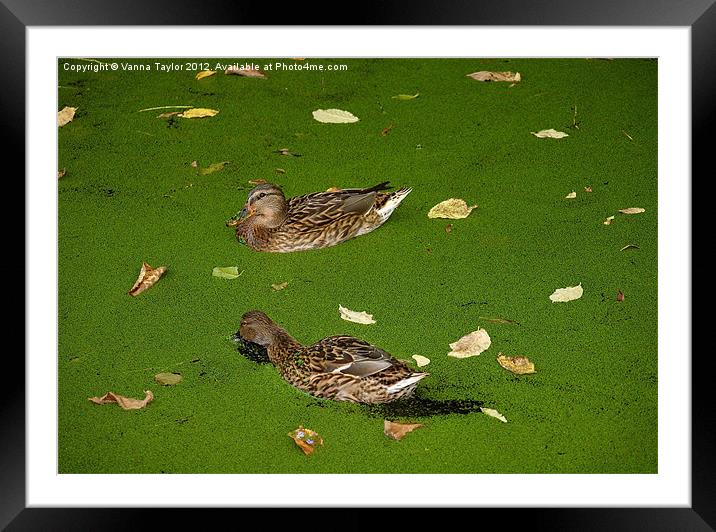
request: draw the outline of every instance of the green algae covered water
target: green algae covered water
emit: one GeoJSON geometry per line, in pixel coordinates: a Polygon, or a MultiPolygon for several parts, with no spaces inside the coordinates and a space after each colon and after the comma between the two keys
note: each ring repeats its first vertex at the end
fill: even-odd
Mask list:
{"type": "Polygon", "coordinates": [[[59,59],[58,108],[77,107],[74,120],[59,130],[59,222],[59,473],[657,473],[657,61],[648,60],[525,59],[333,60],[252,59],[263,70],[265,64],[310,65],[314,68],[266,70],[266,80],[217,74],[196,81],[197,70],[233,60],[117,60],[118,70],[80,67],[99,62],[59,59]],[[317,400],[285,384],[272,366],[241,356],[231,338],[245,310],[262,310],[304,344],[338,333],[356,335],[407,361],[416,353],[431,359],[415,401],[378,408],[317,400]],[[240,210],[255,178],[279,183],[288,197],[327,189],[371,186],[382,181],[414,189],[382,228],[336,247],[290,254],[259,254],[239,244],[224,222],[240,210]],[[480,356],[464,359],[448,358],[449,344],[481,326],[493,342],[480,356]],[[429,208],[451,196],[479,206],[462,220],[428,219],[429,208]],[[130,411],[86,400],[110,391],[139,399],[150,389],[156,398],[144,410],[130,411]],[[143,262],[168,268],[157,284],[135,298],[128,295],[143,262]],[[287,434],[301,424],[321,434],[326,445],[305,457],[287,434]],[[495,362],[499,353],[528,356],[538,373],[516,377],[495,362]],[[311,117],[314,109],[348,110],[360,120],[349,124],[321,124],[311,117]],[[479,82],[465,76],[479,70],[521,72],[521,83],[479,82]],[[383,419],[425,424],[398,442],[383,435],[383,419]],[[552,303],[548,297],[556,289],[581,283],[585,295],[568,303],[552,303]],[[363,325],[341,320],[337,306],[372,313],[377,324],[363,325]],[[156,116],[188,107],[216,109],[216,116],[193,119],[156,116]],[[159,372],[181,372],[183,379],[177,386],[159,386],[152,377],[159,372]],[[214,267],[237,266],[241,275],[233,280],[211,276],[214,267]],[[530,133],[551,128],[568,133],[564,139],[538,139],[530,133]],[[507,424],[479,412],[482,406],[499,410],[507,424]],[[197,170],[227,161],[221,170],[203,175],[197,170]],[[623,216],[618,209],[644,207],[645,213],[623,216]],[[392,96],[420,94],[410,101],[392,96]]]}

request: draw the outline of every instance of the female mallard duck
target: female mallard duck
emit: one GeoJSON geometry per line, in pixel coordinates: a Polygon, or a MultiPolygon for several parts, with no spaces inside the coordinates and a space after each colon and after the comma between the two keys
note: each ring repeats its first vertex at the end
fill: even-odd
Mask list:
{"type": "Polygon", "coordinates": [[[291,252],[329,247],[372,231],[385,223],[400,202],[411,192],[411,188],[403,188],[391,193],[379,193],[389,188],[387,181],[369,188],[359,189],[332,189],[287,199],[279,186],[269,183],[260,184],[252,190],[242,211],[227,222],[227,226],[236,227],[236,237],[256,251],[275,252],[291,252]]]}
{"type": "Polygon", "coordinates": [[[251,353],[251,358],[256,359],[256,350],[265,350],[270,361],[279,371],[284,379],[295,387],[319,398],[360,403],[386,403],[412,395],[419,381],[430,374],[423,372],[415,372],[405,362],[396,359],[386,352],[360,339],[348,336],[330,336],[310,346],[304,346],[294,339],[282,328],[260,311],[249,311],[242,316],[239,330],[234,336],[242,353],[251,353]]]}

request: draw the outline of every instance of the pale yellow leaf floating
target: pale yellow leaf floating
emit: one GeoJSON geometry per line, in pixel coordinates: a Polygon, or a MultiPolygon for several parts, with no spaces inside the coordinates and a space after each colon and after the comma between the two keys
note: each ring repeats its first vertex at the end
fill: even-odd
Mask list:
{"type": "Polygon", "coordinates": [[[186,119],[196,118],[213,117],[220,112],[217,110],[206,108],[191,108],[177,115],[182,118],[188,118],[186,119]]]}
{"type": "Polygon", "coordinates": [[[400,440],[407,434],[425,425],[421,424],[407,424],[392,422],[388,420],[384,420],[384,434],[389,437],[395,440],[400,440]]]}
{"type": "Polygon", "coordinates": [[[77,108],[65,106],[62,110],[58,112],[57,116],[58,126],[62,127],[73,120],[77,108]]]}
{"type": "Polygon", "coordinates": [[[313,118],[318,121],[324,123],[353,123],[359,121],[359,118],[347,111],[338,109],[319,109],[312,112],[313,118]]]}
{"type": "Polygon", "coordinates": [[[583,294],[583,289],[580,282],[580,284],[576,286],[556,289],[548,298],[553,302],[567,302],[581,298],[583,294]]]}
{"type": "Polygon", "coordinates": [[[519,72],[515,73],[509,71],[505,72],[477,71],[466,76],[478,81],[489,82],[499,81],[516,83],[521,81],[521,76],[519,72]]]}
{"type": "Polygon", "coordinates": [[[284,282],[282,283],[276,284],[272,284],[271,286],[274,291],[280,291],[285,289],[289,284],[288,282],[284,282]]]}
{"type": "Polygon", "coordinates": [[[408,100],[412,100],[419,97],[420,93],[417,93],[413,95],[405,94],[401,94],[393,96],[392,95],[392,99],[395,99],[404,101],[408,100]]]}
{"type": "Polygon", "coordinates": [[[576,191],[574,191],[565,196],[565,199],[572,199],[576,198],[577,194],[576,191]]]}
{"type": "Polygon", "coordinates": [[[339,308],[340,316],[343,320],[361,324],[374,324],[377,322],[373,319],[373,315],[367,313],[363,311],[359,312],[354,311],[343,307],[339,304],[339,308]]]}
{"type": "Polygon", "coordinates": [[[300,424],[299,427],[288,434],[301,449],[305,455],[311,455],[319,445],[323,447],[323,438],[313,430],[305,428],[300,424]]]}
{"type": "Polygon", "coordinates": [[[423,367],[429,364],[430,363],[430,359],[421,355],[415,354],[416,355],[412,355],[412,357],[415,361],[417,363],[418,367],[423,367]]]}
{"type": "Polygon", "coordinates": [[[519,375],[536,373],[534,364],[526,356],[507,356],[499,353],[497,360],[501,367],[511,372],[519,375]]]}
{"type": "Polygon", "coordinates": [[[198,175],[207,175],[221,170],[231,162],[229,161],[224,161],[220,162],[214,163],[205,168],[198,169],[198,175]]]}
{"type": "Polygon", "coordinates": [[[217,73],[213,70],[204,70],[199,72],[198,72],[195,77],[196,80],[200,80],[204,78],[209,77],[217,73]]]}
{"type": "Polygon", "coordinates": [[[437,218],[460,219],[466,218],[477,205],[468,206],[466,202],[462,199],[450,198],[432,207],[428,214],[428,218],[437,218]]]}
{"type": "Polygon", "coordinates": [[[148,263],[143,262],[139,275],[135,283],[128,293],[130,296],[136,296],[154,285],[159,279],[166,272],[167,268],[163,266],[156,268],[152,268],[148,263]]]}
{"type": "Polygon", "coordinates": [[[553,129],[545,129],[547,130],[542,130],[538,132],[532,132],[530,133],[539,138],[549,138],[560,139],[569,136],[568,134],[563,132],[557,131],[553,129]]]}
{"type": "Polygon", "coordinates": [[[154,378],[156,382],[164,386],[172,386],[177,384],[182,381],[182,376],[178,373],[160,373],[155,375],[154,378]]]}
{"type": "Polygon", "coordinates": [[[129,398],[110,392],[101,397],[93,397],[87,398],[92,402],[96,404],[106,404],[115,403],[125,410],[131,410],[144,408],[148,403],[152,401],[154,397],[152,392],[148,390],[149,391],[145,391],[145,399],[139,399],[129,398]]]}
{"type": "Polygon", "coordinates": [[[491,343],[491,339],[486,330],[480,328],[464,336],[455,342],[449,344],[452,351],[447,356],[461,359],[479,355],[490,347],[491,343]]]}
{"type": "Polygon", "coordinates": [[[230,279],[235,279],[239,277],[243,272],[239,273],[238,267],[234,266],[228,267],[217,267],[213,268],[212,275],[216,277],[230,279]]]}
{"type": "Polygon", "coordinates": [[[625,209],[620,209],[619,212],[623,214],[636,214],[645,212],[645,208],[627,208],[625,209]]]}
{"type": "Polygon", "coordinates": [[[481,407],[481,411],[487,415],[495,418],[505,423],[507,423],[507,421],[505,417],[496,410],[494,409],[487,408],[481,407]]]}
{"type": "Polygon", "coordinates": [[[603,223],[605,225],[611,225],[612,221],[616,218],[613,215],[606,218],[603,223]]]}

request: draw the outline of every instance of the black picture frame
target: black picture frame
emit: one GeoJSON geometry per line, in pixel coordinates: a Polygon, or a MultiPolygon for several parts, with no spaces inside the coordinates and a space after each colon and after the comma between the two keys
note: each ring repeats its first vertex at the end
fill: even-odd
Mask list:
{"type": "MultiPolygon", "coordinates": [[[[709,133],[716,91],[716,69],[711,56],[716,50],[716,0],[646,0],[589,2],[585,0],[529,1],[525,0],[429,2],[416,0],[401,4],[394,2],[363,2],[350,19],[350,25],[414,25],[683,26],[691,28],[692,118],[692,168],[710,168],[708,153],[713,150],[709,133]]],[[[17,175],[24,175],[25,131],[25,30],[27,26],[142,25],[242,25],[253,24],[346,25],[347,15],[339,16],[333,4],[296,5],[292,11],[281,11],[269,3],[217,1],[212,2],[127,0],[119,3],[108,0],[0,0],[0,32],[3,84],[0,105],[5,127],[4,160],[18,163],[17,175]]],[[[693,353],[692,361],[692,504],[690,508],[585,508],[477,509],[503,519],[508,511],[510,524],[557,530],[713,530],[716,524],[716,471],[714,461],[716,414],[707,395],[714,362],[709,352],[693,353]]],[[[206,517],[183,509],[148,510],[140,509],[25,508],[25,363],[15,352],[13,361],[6,361],[6,374],[15,376],[4,380],[0,413],[2,431],[0,453],[0,526],[13,530],[82,530],[147,528],[159,516],[163,526],[207,524],[206,517]]],[[[373,509],[321,509],[313,519],[354,529],[361,523],[385,523],[384,517],[372,518],[373,509]]],[[[257,509],[203,510],[233,520],[238,511],[244,524],[256,519],[295,523],[303,519],[305,509],[262,511],[259,517],[257,509]]],[[[401,516],[403,528],[425,520],[422,510],[412,510],[401,516]]],[[[15,176],[16,198],[25,197],[24,182],[15,176]]],[[[18,225],[12,222],[7,210],[3,210],[3,227],[18,225]]],[[[451,520],[460,519],[466,510],[451,509],[451,520]]],[[[33,280],[24,278],[25,286],[33,280]]]]}

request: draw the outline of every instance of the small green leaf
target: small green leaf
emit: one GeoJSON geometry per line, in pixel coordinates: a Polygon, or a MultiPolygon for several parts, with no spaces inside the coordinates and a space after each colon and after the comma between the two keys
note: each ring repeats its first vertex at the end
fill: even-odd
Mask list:
{"type": "Polygon", "coordinates": [[[418,97],[420,93],[416,93],[415,95],[401,94],[394,96],[392,96],[392,99],[403,100],[403,101],[408,100],[412,100],[418,97]]]}
{"type": "Polygon", "coordinates": [[[228,267],[215,267],[212,272],[212,276],[229,279],[234,279],[239,277],[243,273],[243,269],[239,274],[238,267],[234,266],[228,267]]]}
{"type": "Polygon", "coordinates": [[[156,382],[164,386],[170,386],[175,385],[181,382],[182,378],[181,374],[177,373],[160,373],[154,376],[156,382]]]}

